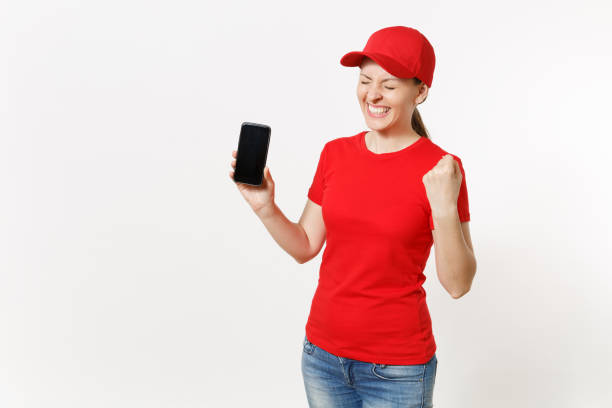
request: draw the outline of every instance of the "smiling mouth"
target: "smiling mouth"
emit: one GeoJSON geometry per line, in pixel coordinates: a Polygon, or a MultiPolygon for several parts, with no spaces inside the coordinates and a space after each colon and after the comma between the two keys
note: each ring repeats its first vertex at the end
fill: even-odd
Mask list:
{"type": "Polygon", "coordinates": [[[369,103],[367,103],[367,109],[369,113],[373,116],[377,117],[381,117],[386,116],[386,115],[389,111],[392,108],[388,107],[382,106],[377,107],[372,105],[369,103]]]}

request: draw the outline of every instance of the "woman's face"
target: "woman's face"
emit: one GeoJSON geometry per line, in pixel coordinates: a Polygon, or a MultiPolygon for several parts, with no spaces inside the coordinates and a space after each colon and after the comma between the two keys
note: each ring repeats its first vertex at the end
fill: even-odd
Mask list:
{"type": "Polygon", "coordinates": [[[414,108],[426,98],[428,90],[427,84],[416,85],[412,79],[395,77],[384,70],[380,65],[368,58],[364,58],[361,67],[357,91],[358,99],[368,127],[374,130],[380,130],[392,128],[410,132],[412,130],[411,119],[414,108]]]}

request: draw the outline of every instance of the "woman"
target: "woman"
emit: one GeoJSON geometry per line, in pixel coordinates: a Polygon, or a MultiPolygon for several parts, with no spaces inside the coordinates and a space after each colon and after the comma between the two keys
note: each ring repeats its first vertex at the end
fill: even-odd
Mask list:
{"type": "Polygon", "coordinates": [[[436,349],[423,283],[426,279],[423,272],[431,247],[435,245],[437,274],[444,288],[455,298],[463,296],[470,288],[476,269],[468,222],[470,218],[464,169],[459,157],[448,154],[430,140],[416,107],[426,99],[432,81],[435,62],[433,47],[419,31],[409,27],[395,26],[382,29],[371,35],[363,51],[350,52],[341,59],[341,65],[360,67],[357,97],[368,127],[373,130],[327,141],[321,152],[304,211],[298,223],[289,221],[274,203],[274,183],[267,166],[263,186],[255,187],[238,183],[238,188],[279,245],[301,264],[314,258],[326,242],[319,273],[318,287],[313,298],[303,343],[302,370],[309,407],[432,407],[437,364],[436,349]]]}

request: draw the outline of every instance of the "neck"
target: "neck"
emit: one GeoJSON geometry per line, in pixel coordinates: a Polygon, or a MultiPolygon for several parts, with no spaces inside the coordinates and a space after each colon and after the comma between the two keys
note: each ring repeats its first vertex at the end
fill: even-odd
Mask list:
{"type": "Polygon", "coordinates": [[[387,130],[381,131],[374,130],[366,133],[366,144],[370,150],[376,153],[383,153],[396,151],[404,148],[413,143],[422,137],[411,128],[408,132],[404,131],[400,132],[387,130]]]}

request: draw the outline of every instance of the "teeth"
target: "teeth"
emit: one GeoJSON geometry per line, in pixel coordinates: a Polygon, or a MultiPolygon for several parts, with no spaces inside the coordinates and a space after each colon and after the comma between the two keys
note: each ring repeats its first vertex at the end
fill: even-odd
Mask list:
{"type": "Polygon", "coordinates": [[[377,108],[373,107],[369,104],[368,103],[368,108],[371,112],[375,114],[380,114],[385,113],[391,108],[377,108]]]}

